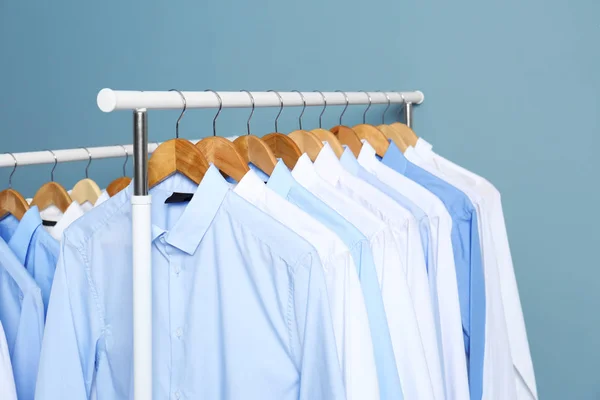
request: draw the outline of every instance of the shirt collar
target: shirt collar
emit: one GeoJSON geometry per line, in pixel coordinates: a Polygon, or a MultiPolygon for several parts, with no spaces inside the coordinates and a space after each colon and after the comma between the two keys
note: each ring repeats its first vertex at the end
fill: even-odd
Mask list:
{"type": "Polygon", "coordinates": [[[292,172],[292,176],[305,187],[317,182],[321,179],[318,175],[308,155],[305,152],[298,160],[292,172]]]}
{"type": "Polygon", "coordinates": [[[345,170],[356,176],[358,175],[360,169],[360,165],[357,159],[349,148],[345,147],[344,151],[341,157],[340,156],[340,161],[341,165],[345,168],[345,170]]]}
{"type": "Polygon", "coordinates": [[[331,147],[328,143],[325,143],[314,162],[314,168],[321,178],[335,186],[345,171],[342,165],[331,147]]]}
{"type": "Polygon", "coordinates": [[[59,218],[55,226],[50,226],[47,230],[54,239],[61,241],[64,230],[68,228],[71,224],[73,222],[85,214],[85,213],[77,201],[72,201],[63,215],[58,217],[59,218]]]}
{"type": "Polygon", "coordinates": [[[22,265],[25,263],[26,255],[35,231],[43,223],[37,206],[33,206],[26,212],[17,226],[13,234],[8,243],[22,265]]]}
{"type": "Polygon", "coordinates": [[[255,200],[266,197],[266,192],[267,188],[263,181],[259,177],[255,171],[251,169],[251,170],[247,172],[234,188],[234,192],[238,194],[242,197],[248,200],[252,203],[255,203],[254,199],[255,200]]]}
{"type": "Polygon", "coordinates": [[[410,146],[406,149],[406,150],[404,154],[405,158],[412,163],[422,167],[423,165],[427,163],[425,159],[418,154],[414,147],[410,146]]]}
{"type": "Polygon", "coordinates": [[[394,169],[404,175],[408,165],[408,161],[405,156],[393,141],[392,141],[389,146],[387,151],[382,160],[386,164],[394,169]]]}
{"type": "Polygon", "coordinates": [[[292,175],[287,167],[281,158],[276,165],[267,183],[267,187],[268,187],[277,193],[281,196],[287,198],[290,191],[294,183],[294,179],[292,175]]]}
{"type": "Polygon", "coordinates": [[[167,207],[164,202],[174,191],[178,191],[182,188],[189,190],[195,184],[183,176],[175,175],[150,190],[150,194],[153,196],[152,207],[152,241],[164,234],[167,243],[190,255],[194,253],[213,220],[226,196],[230,192],[230,187],[221,175],[216,167],[212,163],[197,187],[192,198],[183,211],[173,226],[167,232],[167,207]]]}

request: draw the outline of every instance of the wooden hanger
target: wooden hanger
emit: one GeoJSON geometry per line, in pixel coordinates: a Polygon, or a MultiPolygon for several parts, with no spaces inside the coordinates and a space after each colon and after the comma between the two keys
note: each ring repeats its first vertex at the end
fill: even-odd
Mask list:
{"type": "Polygon", "coordinates": [[[71,191],[71,198],[81,204],[88,202],[93,205],[101,194],[101,190],[97,184],[93,180],[89,179],[88,174],[88,170],[92,160],[91,153],[86,148],[82,148],[88,152],[89,160],[85,170],[86,174],[86,178],[83,179],[76,183],[76,184],[71,191]]]}
{"type": "Polygon", "coordinates": [[[190,142],[184,139],[175,138],[167,141],[159,145],[153,153],[148,162],[148,175],[149,187],[151,188],[176,173],[180,173],[198,185],[204,176],[209,167],[209,163],[201,152],[190,142]]]}
{"type": "Polygon", "coordinates": [[[128,153],[125,147],[121,146],[125,150],[126,157],[125,161],[123,165],[123,176],[119,177],[114,180],[107,186],[106,190],[109,196],[112,197],[127,187],[131,182],[131,178],[126,176],[126,167],[128,159],[128,153]]]}
{"type": "Polygon", "coordinates": [[[302,153],[308,154],[309,158],[314,162],[323,147],[323,143],[321,141],[314,133],[299,129],[301,130],[296,130],[288,134],[288,135],[298,146],[302,153]]]}
{"type": "Polygon", "coordinates": [[[391,126],[386,124],[383,124],[376,127],[383,132],[386,137],[387,138],[392,140],[400,150],[404,153],[408,147],[402,136],[391,126]]]}
{"type": "Polygon", "coordinates": [[[342,144],[338,139],[331,131],[321,128],[317,128],[310,131],[312,133],[322,142],[324,141],[328,142],[331,147],[338,158],[340,158],[344,151],[342,144]]]}
{"type": "Polygon", "coordinates": [[[355,131],[359,138],[364,139],[375,149],[377,155],[383,157],[389,146],[387,139],[383,132],[374,126],[369,124],[360,124],[351,128],[355,131]]]}
{"type": "Polygon", "coordinates": [[[405,143],[409,146],[416,146],[417,142],[419,138],[412,129],[405,124],[399,122],[395,122],[390,125],[403,139],[405,143]]]}
{"type": "Polygon", "coordinates": [[[349,127],[342,125],[338,125],[332,128],[331,127],[331,132],[335,135],[340,143],[349,147],[353,154],[358,158],[362,145],[361,139],[353,129],[349,127]]]}
{"type": "Polygon", "coordinates": [[[8,214],[12,215],[19,220],[21,220],[30,207],[25,198],[19,193],[12,188],[8,188],[0,192],[0,219],[4,218],[8,214]]]}
{"type": "Polygon", "coordinates": [[[212,163],[223,173],[231,177],[238,182],[242,179],[245,174],[250,170],[245,160],[238,152],[235,145],[230,141],[222,137],[214,136],[207,137],[199,141],[196,145],[208,162],[212,163]]]}
{"type": "Polygon", "coordinates": [[[237,138],[233,143],[241,157],[243,158],[246,164],[251,163],[270,176],[272,173],[277,163],[277,159],[268,145],[261,139],[253,135],[245,135],[237,138]]]}
{"type": "Polygon", "coordinates": [[[0,192],[0,219],[4,218],[7,214],[11,214],[20,221],[30,207],[26,200],[22,195],[12,188],[12,177],[17,167],[17,161],[15,157],[12,153],[8,153],[13,157],[15,163],[12,171],[9,177],[9,188],[0,192]]]}
{"type": "Polygon", "coordinates": [[[289,137],[281,133],[273,132],[262,137],[263,142],[267,144],[272,151],[276,158],[282,159],[285,164],[289,169],[293,169],[302,153],[302,152],[296,143],[289,137]]]}
{"type": "Polygon", "coordinates": [[[54,156],[55,162],[51,172],[51,181],[46,183],[37,191],[32,200],[30,205],[38,207],[40,211],[44,210],[52,205],[56,206],[60,211],[64,213],[72,202],[72,200],[66,189],[61,185],[54,181],[54,171],[58,162],[54,152],[47,150],[54,156]]]}

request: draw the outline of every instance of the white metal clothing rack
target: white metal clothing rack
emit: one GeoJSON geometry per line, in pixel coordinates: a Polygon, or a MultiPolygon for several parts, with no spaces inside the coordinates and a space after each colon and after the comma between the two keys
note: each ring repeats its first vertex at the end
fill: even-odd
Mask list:
{"type": "Polygon", "coordinates": [[[97,105],[102,111],[133,110],[133,145],[96,147],[74,149],[0,154],[0,167],[12,167],[39,164],[47,164],[105,158],[113,158],[133,155],[134,172],[132,206],[133,280],[134,400],[152,400],[152,290],[151,267],[151,199],[148,193],[147,165],[148,154],[155,150],[159,143],[148,144],[148,130],[147,109],[182,109],[184,96],[186,109],[197,108],[220,108],[314,106],[335,105],[403,104],[406,124],[412,126],[412,104],[422,104],[424,97],[421,91],[398,92],[252,92],[215,92],[210,91],[200,92],[155,91],[117,91],[103,88],[97,95],[97,105]]]}

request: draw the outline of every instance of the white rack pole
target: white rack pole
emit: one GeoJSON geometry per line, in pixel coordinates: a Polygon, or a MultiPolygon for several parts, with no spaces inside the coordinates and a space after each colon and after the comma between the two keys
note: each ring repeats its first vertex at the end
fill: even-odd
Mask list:
{"type": "MultiPolygon", "coordinates": [[[[131,110],[136,108],[159,109],[182,109],[182,99],[179,93],[174,91],[115,91],[111,89],[103,89],[98,93],[97,100],[98,106],[102,111],[109,112],[117,110],[131,110]]],[[[388,104],[387,94],[392,104],[410,103],[421,104],[425,98],[421,91],[403,92],[374,92],[346,92],[349,105],[368,105],[370,95],[372,104],[388,104]]],[[[219,101],[213,92],[191,92],[181,92],[186,100],[187,109],[194,108],[219,108],[219,101]]],[[[249,95],[244,92],[217,92],[221,98],[223,108],[236,108],[251,107],[252,103],[249,95]]],[[[281,102],[275,92],[251,92],[256,107],[279,107],[281,102]]],[[[303,106],[303,99],[298,92],[278,92],[285,106],[303,106]]],[[[325,101],[319,92],[302,92],[307,106],[323,106],[325,101]]],[[[340,92],[323,92],[328,105],[346,105],[346,97],[340,92]]]]}
{"type": "MultiPolygon", "coordinates": [[[[183,104],[179,92],[114,91],[110,89],[104,89],[99,92],[96,100],[101,111],[109,112],[117,110],[134,110],[134,163],[135,167],[134,186],[135,195],[132,199],[133,237],[134,327],[134,400],[152,400],[152,291],[151,268],[151,226],[150,197],[147,193],[147,155],[144,151],[147,146],[147,132],[146,109],[181,109],[183,104]]],[[[302,96],[296,92],[278,92],[279,96],[272,92],[252,92],[253,102],[246,92],[218,92],[221,100],[212,92],[183,92],[187,108],[248,107],[280,107],[280,95],[283,106],[324,106],[324,99],[320,93],[310,92],[303,92],[302,96]]],[[[344,92],[323,92],[328,105],[344,105],[402,103],[420,104],[424,99],[423,92],[344,92]]]]}
{"type": "Polygon", "coordinates": [[[132,205],[132,240],[133,262],[133,325],[134,400],[152,400],[152,296],[151,221],[151,198],[148,194],[148,137],[147,114],[146,109],[136,109],[133,113],[134,122],[133,139],[134,171],[132,205]]]}

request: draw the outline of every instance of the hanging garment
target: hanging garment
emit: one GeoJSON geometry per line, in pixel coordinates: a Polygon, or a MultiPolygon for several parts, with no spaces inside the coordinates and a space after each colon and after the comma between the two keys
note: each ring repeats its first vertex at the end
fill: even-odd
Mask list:
{"type": "MultiPolygon", "coordinates": [[[[153,389],[155,398],[220,399],[345,399],[344,387],[338,360],[323,270],[316,250],[303,239],[234,193],[215,167],[211,165],[198,187],[178,173],[152,188],[153,358],[153,389]],[[190,203],[164,204],[173,192],[194,193],[190,203]]],[[[50,303],[38,379],[37,400],[53,399],[76,400],[88,398],[94,381],[98,399],[124,399],[132,397],[132,343],[131,204],[132,185],[103,205],[90,211],[71,226],[65,233],[50,303]]]]}
{"type": "Polygon", "coordinates": [[[444,391],[440,357],[435,326],[426,266],[417,221],[411,213],[386,195],[367,183],[357,178],[345,170],[330,146],[326,143],[315,160],[314,168],[321,178],[339,190],[371,212],[390,227],[402,256],[405,277],[410,291],[416,315],[421,339],[424,349],[435,398],[444,399],[444,391]]]}
{"type": "Polygon", "coordinates": [[[395,359],[392,343],[373,256],[368,240],[357,228],[303,187],[293,178],[283,161],[279,160],[275,168],[267,182],[267,187],[280,196],[301,209],[315,218],[338,235],[350,250],[359,275],[369,319],[375,359],[376,363],[381,400],[404,399],[395,359]]]}
{"type": "Polygon", "coordinates": [[[346,389],[347,399],[380,399],[373,349],[373,343],[369,327],[367,313],[358,275],[350,251],[334,233],[297,207],[283,199],[266,186],[256,173],[251,170],[244,175],[233,191],[289,228],[312,244],[319,254],[324,270],[331,313],[339,358],[346,389]]]}
{"type": "Polygon", "coordinates": [[[452,238],[462,318],[464,342],[468,365],[470,395],[473,400],[482,398],[484,353],[485,343],[485,287],[478,229],[478,219],[474,207],[465,194],[459,190],[428,172],[408,161],[397,146],[392,142],[381,162],[411,179],[423,186],[436,195],[443,202],[452,218],[452,238]]]}
{"type": "Polygon", "coordinates": [[[44,327],[44,307],[40,289],[24,267],[17,258],[4,240],[0,238],[0,319],[3,325],[11,358],[15,384],[19,400],[33,400],[44,327]]]}
{"type": "Polygon", "coordinates": [[[429,265],[432,261],[432,247],[430,244],[430,222],[426,213],[415,203],[400,193],[384,183],[375,176],[364,169],[359,163],[349,147],[345,146],[345,150],[340,158],[340,162],[344,169],[352,174],[380,191],[391,198],[400,205],[410,211],[419,224],[419,232],[427,270],[429,270],[429,265]]]}
{"type": "Polygon", "coordinates": [[[484,271],[486,299],[486,318],[482,399],[516,399],[517,397],[514,373],[506,324],[506,319],[502,303],[500,283],[493,242],[489,225],[484,199],[461,180],[449,176],[437,169],[431,158],[426,155],[423,157],[411,147],[404,153],[408,160],[440,178],[457,188],[467,195],[474,206],[477,213],[479,226],[478,228],[481,240],[482,256],[484,271]]]}
{"type": "Polygon", "coordinates": [[[493,245],[488,246],[488,250],[484,249],[484,261],[485,253],[492,254],[497,266],[499,277],[496,278],[500,285],[503,307],[505,315],[512,359],[515,371],[515,377],[518,399],[538,399],[535,377],[519,294],[512,262],[502,207],[500,193],[492,184],[483,178],[457,165],[433,152],[432,146],[420,137],[415,148],[418,153],[426,158],[428,157],[431,163],[448,177],[459,179],[466,185],[482,197],[485,204],[484,208],[489,219],[488,229],[493,245]]]}
{"type": "Polygon", "coordinates": [[[106,190],[102,190],[101,194],[98,198],[94,204],[94,207],[97,207],[109,199],[110,199],[110,195],[108,194],[106,190]]]}
{"type": "Polygon", "coordinates": [[[61,242],[64,230],[70,226],[75,221],[86,213],[76,201],[73,201],[68,207],[64,214],[55,206],[51,206],[44,210],[40,211],[41,218],[45,221],[55,222],[55,225],[43,225],[54,239],[61,242]]]}
{"type": "Polygon", "coordinates": [[[427,213],[430,224],[431,241],[433,260],[428,276],[432,298],[432,304],[439,334],[438,343],[442,353],[443,372],[447,399],[460,400],[469,398],[469,392],[466,357],[464,350],[464,345],[457,282],[451,238],[452,220],[443,203],[434,195],[423,187],[380,162],[376,157],[375,151],[367,142],[363,142],[358,161],[361,166],[391,188],[401,193],[419,205],[427,213]]]}
{"type": "Polygon", "coordinates": [[[405,399],[422,398],[433,398],[433,390],[414,307],[404,272],[405,268],[402,264],[402,257],[397,247],[390,227],[373,215],[366,209],[320,178],[307,154],[302,154],[291,173],[299,183],[357,227],[369,240],[376,265],[397,364],[405,399]]]}
{"type": "Polygon", "coordinates": [[[28,210],[20,221],[15,218],[11,215],[8,215],[0,221],[0,237],[5,240],[12,251],[18,260],[27,270],[37,284],[41,291],[44,308],[44,318],[46,314],[53,280],[59,252],[59,244],[42,226],[42,220],[37,206],[33,206],[28,210]]]}
{"type": "Polygon", "coordinates": [[[0,321],[0,399],[7,400],[17,400],[16,390],[10,356],[5,334],[2,323],[0,321]]]}

